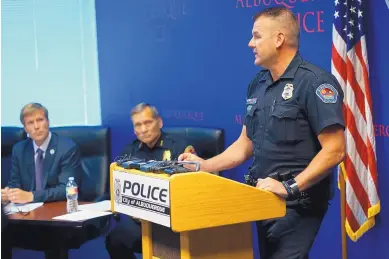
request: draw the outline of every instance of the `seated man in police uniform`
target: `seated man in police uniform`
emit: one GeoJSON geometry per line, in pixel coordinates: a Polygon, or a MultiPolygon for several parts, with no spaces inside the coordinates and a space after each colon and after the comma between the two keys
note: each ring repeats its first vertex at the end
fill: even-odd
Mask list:
{"type": "MultiPolygon", "coordinates": [[[[74,177],[78,185],[82,171],[80,159],[80,152],[75,143],[71,140],[57,135],[49,131],[49,125],[48,110],[42,105],[38,103],[29,103],[23,107],[20,113],[20,120],[29,138],[14,145],[12,153],[12,165],[11,169],[10,180],[5,188],[1,190],[1,198],[3,204],[10,202],[19,204],[23,204],[31,202],[45,202],[66,200],[66,184],[69,177],[74,177]]],[[[59,258],[58,250],[52,247],[56,243],[51,236],[51,228],[40,226],[29,226],[9,224],[6,229],[7,243],[1,243],[9,249],[2,249],[2,255],[6,258],[11,258],[11,252],[10,247],[16,246],[31,249],[50,249],[45,252],[47,258],[59,258]]]]}
{"type": "MultiPolygon", "coordinates": [[[[121,155],[125,155],[148,160],[171,160],[178,159],[178,156],[184,151],[194,153],[194,146],[188,146],[183,139],[176,139],[162,131],[163,122],[155,107],[148,105],[150,104],[140,103],[131,110],[131,117],[135,134],[137,139],[125,147],[121,155]]],[[[106,236],[106,247],[112,259],[127,258],[135,258],[134,252],[141,253],[142,248],[141,239],[141,226],[139,221],[130,217],[121,217],[121,222],[106,236]]]]}

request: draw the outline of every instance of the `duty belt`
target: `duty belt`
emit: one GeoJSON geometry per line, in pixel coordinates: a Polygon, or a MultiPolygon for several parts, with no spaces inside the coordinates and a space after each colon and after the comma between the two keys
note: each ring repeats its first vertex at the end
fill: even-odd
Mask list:
{"type": "MultiPolygon", "coordinates": [[[[295,177],[299,172],[294,172],[288,171],[283,173],[275,172],[273,172],[267,176],[278,181],[286,181],[295,177]]],[[[256,187],[258,180],[255,178],[249,173],[244,175],[245,179],[245,183],[251,186],[256,187]]],[[[304,198],[309,197],[308,193],[304,192],[300,192],[298,196],[294,198],[304,198]]]]}

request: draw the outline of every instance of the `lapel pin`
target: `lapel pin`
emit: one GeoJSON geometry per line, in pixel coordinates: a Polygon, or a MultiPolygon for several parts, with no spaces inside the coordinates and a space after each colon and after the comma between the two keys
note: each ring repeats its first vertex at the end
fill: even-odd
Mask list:
{"type": "Polygon", "coordinates": [[[52,150],[51,148],[50,153],[52,156],[55,152],[55,150],[53,149],[52,150]]]}

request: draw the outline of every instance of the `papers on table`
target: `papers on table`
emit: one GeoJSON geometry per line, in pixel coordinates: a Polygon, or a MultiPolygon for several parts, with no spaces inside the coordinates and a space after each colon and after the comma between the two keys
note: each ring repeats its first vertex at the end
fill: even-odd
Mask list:
{"type": "Polygon", "coordinates": [[[106,200],[104,201],[81,205],[78,206],[79,211],[77,212],[72,213],[59,216],[52,218],[56,220],[77,221],[83,221],[89,219],[100,217],[112,214],[113,213],[109,211],[111,208],[111,204],[110,200],[106,200]]]}
{"type": "Polygon", "coordinates": [[[89,219],[105,216],[112,214],[111,212],[102,212],[94,211],[83,210],[76,212],[59,216],[52,218],[56,220],[76,221],[83,221],[89,219]]]}
{"type": "Polygon", "coordinates": [[[36,203],[18,204],[11,203],[7,204],[4,208],[4,210],[5,214],[9,215],[15,213],[21,212],[22,213],[27,213],[43,205],[43,202],[40,202],[36,203]]]}
{"type": "Polygon", "coordinates": [[[98,202],[89,204],[81,205],[78,206],[79,210],[97,211],[103,212],[101,211],[110,211],[111,207],[111,202],[110,200],[106,200],[104,201],[98,202]]]}

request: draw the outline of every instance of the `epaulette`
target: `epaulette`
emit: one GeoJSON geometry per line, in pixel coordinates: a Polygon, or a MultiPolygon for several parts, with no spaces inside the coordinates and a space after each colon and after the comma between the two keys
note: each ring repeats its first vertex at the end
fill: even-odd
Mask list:
{"type": "Polygon", "coordinates": [[[323,73],[323,70],[316,66],[312,64],[307,62],[303,62],[300,66],[300,68],[307,70],[313,73],[316,77],[316,79],[319,79],[319,75],[323,73]]]}

